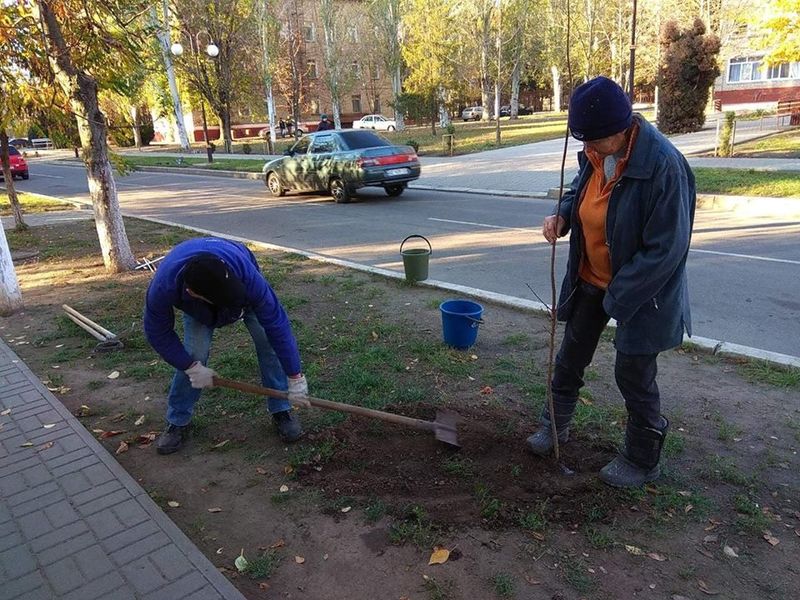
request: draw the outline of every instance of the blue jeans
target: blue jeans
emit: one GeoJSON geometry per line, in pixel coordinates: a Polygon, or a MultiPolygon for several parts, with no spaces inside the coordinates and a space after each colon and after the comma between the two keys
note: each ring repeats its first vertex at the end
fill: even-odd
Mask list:
{"type": "MultiPolygon", "coordinates": [[[[264,386],[283,391],[288,389],[287,376],[265,333],[255,314],[250,310],[245,310],[243,320],[254,342],[261,374],[261,379],[264,386]]],[[[200,396],[201,390],[192,388],[188,376],[182,371],[176,369],[168,396],[167,422],[177,426],[185,426],[190,422],[195,405],[200,396]]],[[[203,324],[184,312],[184,347],[194,360],[207,364],[214,329],[203,324]]],[[[291,405],[285,400],[274,398],[267,398],[267,409],[271,414],[289,410],[291,405]]]]}

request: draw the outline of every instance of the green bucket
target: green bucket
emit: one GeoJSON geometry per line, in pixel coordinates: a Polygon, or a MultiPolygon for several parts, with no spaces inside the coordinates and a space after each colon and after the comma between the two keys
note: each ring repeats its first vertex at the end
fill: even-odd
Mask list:
{"type": "Polygon", "coordinates": [[[419,235],[410,235],[401,242],[400,251],[403,261],[406,280],[410,282],[422,281],[428,279],[429,258],[432,252],[432,248],[429,241],[423,236],[419,235]],[[404,243],[413,238],[419,238],[424,241],[429,246],[426,248],[420,248],[404,249],[404,243]]]}

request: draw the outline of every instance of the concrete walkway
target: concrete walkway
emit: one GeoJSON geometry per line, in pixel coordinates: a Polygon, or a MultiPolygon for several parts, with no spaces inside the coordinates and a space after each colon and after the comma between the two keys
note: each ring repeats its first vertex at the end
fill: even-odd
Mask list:
{"type": "Polygon", "coordinates": [[[245,599],[149,497],[143,489],[41,383],[4,342],[0,340],[0,597],[4,600],[76,600],[111,599],[182,600],[245,599]]]}

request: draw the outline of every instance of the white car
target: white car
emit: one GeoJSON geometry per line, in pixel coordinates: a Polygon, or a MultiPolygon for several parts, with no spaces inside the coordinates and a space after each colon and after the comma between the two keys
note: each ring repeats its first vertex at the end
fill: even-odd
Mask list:
{"type": "Polygon", "coordinates": [[[464,121],[473,120],[477,121],[481,119],[484,111],[483,107],[479,106],[472,106],[464,109],[461,116],[464,121]]]}
{"type": "Polygon", "coordinates": [[[353,129],[370,129],[382,131],[396,131],[396,122],[383,116],[378,114],[373,115],[367,115],[353,122],[353,129]]]}

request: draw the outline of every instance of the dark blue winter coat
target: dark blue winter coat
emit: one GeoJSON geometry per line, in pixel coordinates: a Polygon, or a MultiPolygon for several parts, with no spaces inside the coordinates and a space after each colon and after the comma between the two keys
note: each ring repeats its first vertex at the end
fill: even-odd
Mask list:
{"type": "MultiPolygon", "coordinates": [[[[691,336],[691,321],[685,265],[689,248],[696,201],[694,176],[686,160],[674,146],[638,113],[639,131],[627,165],[609,198],[606,221],[606,238],[610,253],[612,278],[603,301],[604,310],[618,322],[615,343],[617,350],[626,354],[653,354],[678,346],[682,343],[684,329],[691,336]]],[[[584,243],[578,215],[578,200],[593,168],[584,153],[578,155],[580,171],[563,197],[560,212],[571,232],[567,272],[562,285],[558,310],[559,320],[568,320],[572,310],[572,301],[584,248],[584,243]]]]}
{"type": "Polygon", "coordinates": [[[174,330],[175,308],[180,309],[209,327],[217,328],[233,323],[241,318],[244,308],[254,311],[287,375],[294,375],[301,372],[300,356],[287,314],[270,286],[261,273],[254,255],[243,244],[219,238],[197,238],[180,243],[171,250],[161,262],[147,291],[144,318],[144,332],[148,341],[159,354],[176,369],[185,370],[194,362],[174,330]],[[215,307],[188,294],[183,283],[183,269],[190,260],[201,255],[209,255],[222,259],[234,275],[242,281],[246,289],[246,305],[234,307],[215,307]]]}

